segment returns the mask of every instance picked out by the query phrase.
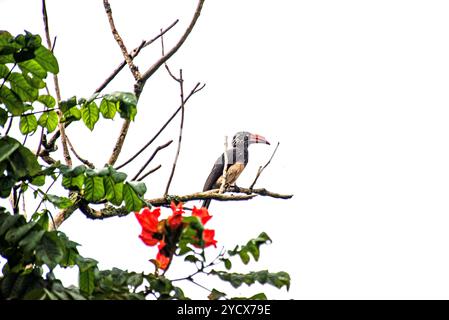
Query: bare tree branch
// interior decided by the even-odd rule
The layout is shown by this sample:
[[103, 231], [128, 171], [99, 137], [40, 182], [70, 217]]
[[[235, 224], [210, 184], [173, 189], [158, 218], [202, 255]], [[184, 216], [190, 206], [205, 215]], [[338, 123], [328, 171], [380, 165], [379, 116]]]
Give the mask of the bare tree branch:
[[72, 152], [79, 161], [86, 165], [90, 168], [92, 169], [96, 167], [92, 164], [92, 163], [85, 159], [80, 157], [76, 151], [75, 150], [71, 142], [68, 137], [67, 135], [66, 138], [66, 139], [69, 146]]
[[149, 175], [153, 173], [161, 168], [161, 167], [160, 163], [158, 166], [150, 170], [146, 173], [141, 176], [141, 177], [137, 179], [137, 181], [141, 181], [147, 177]]
[[129, 67], [136, 81], [141, 79], [141, 75], [137, 67], [134, 65], [133, 60], [126, 47], [124, 43], [115, 26], [114, 20], [113, 20], [111, 7], [108, 0], [103, 0], [103, 2], [106, 14], [110, 25], [111, 31], [115, 39], [121, 50], [125, 60]]
[[113, 151], [108, 161], [109, 165], [113, 166], [117, 160], [120, 153], [127, 134], [131, 121], [127, 118], [123, 123], [122, 127], [120, 131], [119, 136], [115, 145], [113, 149]]
[[239, 187], [235, 186], [230, 186], [227, 191], [234, 192], [244, 193], [250, 195], [255, 195], [266, 196], [274, 198], [283, 199], [289, 199], [293, 197], [293, 194], [282, 194], [269, 191], [264, 188], [259, 188], [255, 189]]
[[[59, 119], [58, 124], [61, 140], [63, 150], [63, 154], [65, 161], [68, 166], [72, 166], [72, 162], [68, 148], [66, 138], [64, 125], [61, 121], [62, 117], [62, 114], [60, 110], [56, 111]], [[44, 25], [45, 33], [47, 44], [48, 50], [53, 50], [53, 47], [51, 41], [49, 28], [48, 17], [46, 8], [46, 4], [45, 0], [42, 0], [42, 9]], [[59, 109], [59, 104], [61, 100], [61, 96], [59, 83], [58, 76], [54, 73], [53, 77], [56, 96], [57, 100], [58, 107]]]
[[173, 141], [174, 140], [171, 140], [166, 143], [157, 147], [156, 149], [147, 161], [141, 168], [137, 173], [131, 180], [138, 180], [140, 181], [142, 179], [138, 179], [139, 176], [148, 165], [154, 158], [159, 151], [169, 146]]
[[[199, 0], [198, 5], [193, 18], [190, 24], [177, 44], [168, 52], [168, 54], [160, 59], [141, 76], [136, 82], [134, 88], [134, 92], [138, 100], [142, 92], [146, 82], [159, 68], [163, 64], [172, 56], [175, 54], [185, 41], [192, 30], [198, 19], [200, 15], [203, 4], [205, 0]], [[130, 124], [130, 120], [126, 119], [123, 124], [118, 138], [115, 145], [111, 156], [108, 162], [109, 165], [113, 166], [117, 160], [123, 146], [127, 133]]]
[[[176, 25], [179, 21], [180, 20], [176, 20], [169, 26], [165, 29], [161, 31], [158, 35], [150, 40], [146, 41], [142, 41], [142, 42], [139, 46], [132, 50], [132, 52], [128, 54], [130, 56], [132, 60], [139, 54], [141, 50], [151, 44], [155, 41], [161, 37]], [[118, 74], [124, 67], [127, 63], [125, 59], [105, 80], [95, 91], [95, 93], [100, 93]]]
[[259, 168], [254, 181], [253, 182], [250, 187], [250, 189], [254, 189], [253, 188], [257, 181], [259, 177], [265, 168], [269, 165], [275, 154], [278, 148], [280, 143], [278, 142], [276, 147], [273, 152], [270, 158], [266, 164], [262, 167], [261, 165]]
[[158, 69], [176, 53], [186, 40], [193, 29], [201, 13], [202, 8], [205, 0], [199, 0], [196, 10], [192, 19], [189, 25], [183, 35], [178, 42], [167, 54], [162, 57], [155, 63], [143, 74], [141, 79], [143, 83], [147, 81]]
[[[182, 139], [184, 121], [185, 107], [184, 109], [185, 104], [184, 93], [184, 83], [182, 69], [180, 69], [179, 73], [179, 77], [178, 79], [174, 77], [173, 78], [179, 83], [180, 87], [181, 110], [181, 114], [180, 129], [179, 134], [178, 145], [171, 173], [168, 181], [166, 187], [164, 195], [166, 196], [168, 194], [169, 188], [173, 178], [177, 163], [179, 157]], [[167, 66], [167, 70], [169, 70], [168, 68]]]
[[[126, 161], [120, 165], [114, 168], [118, 170], [122, 168], [128, 164], [132, 161], [138, 156], [149, 146], [153, 143], [156, 139], [164, 130], [168, 125], [182, 109], [182, 105], [178, 107], [178, 108], [166, 122], [150, 140], [137, 152]], [[196, 93], [203, 89], [205, 86], [205, 84], [201, 85], [202, 84], [198, 82], [189, 94], [185, 99], [184, 104], [186, 104], [189, 99]]]

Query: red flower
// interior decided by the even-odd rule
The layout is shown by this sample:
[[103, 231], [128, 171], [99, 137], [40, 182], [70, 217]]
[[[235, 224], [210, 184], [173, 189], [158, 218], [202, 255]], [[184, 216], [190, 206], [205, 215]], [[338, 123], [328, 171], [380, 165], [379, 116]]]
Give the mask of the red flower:
[[156, 245], [160, 238], [158, 231], [158, 223], [159, 223], [158, 219], [160, 215], [160, 208], [156, 208], [156, 209], [152, 211], [148, 208], [144, 208], [141, 213], [135, 212], [135, 215], [139, 223], [142, 227], [142, 231], [139, 237], [146, 245], [151, 246]]
[[170, 260], [170, 258], [166, 256], [162, 253], [162, 250], [165, 246], [166, 245], [164, 241], [161, 241], [158, 247], [159, 251], [156, 257], [155, 263], [156, 265], [159, 269], [166, 270], [169, 264]]
[[156, 208], [155, 210], [151, 211], [149, 208], [145, 207], [142, 211], [141, 213], [135, 212], [135, 215], [143, 230], [147, 232], [158, 232], [158, 219], [160, 215], [160, 208]]
[[173, 215], [180, 215], [184, 213], [183, 207], [183, 203], [181, 202], [178, 203], [178, 205], [174, 205], [176, 204], [172, 201], [170, 206], [173, 212]]
[[215, 230], [209, 229], [204, 229], [203, 231], [203, 235], [204, 247], [209, 247], [207, 246], [213, 245], [214, 247], [218, 247], [216, 245], [217, 241], [214, 238], [215, 234]]
[[171, 202], [171, 208], [173, 212], [173, 214], [167, 218], [168, 222], [168, 223], [171, 229], [177, 229], [182, 223], [182, 215], [184, 212], [183, 208], [182, 207], [182, 202], [178, 203], [178, 205], [175, 205], [174, 202]]
[[212, 216], [208, 214], [208, 209], [204, 207], [197, 209], [195, 205], [192, 210], [192, 216], [197, 216], [201, 221], [204, 226], [209, 220], [210, 220]]

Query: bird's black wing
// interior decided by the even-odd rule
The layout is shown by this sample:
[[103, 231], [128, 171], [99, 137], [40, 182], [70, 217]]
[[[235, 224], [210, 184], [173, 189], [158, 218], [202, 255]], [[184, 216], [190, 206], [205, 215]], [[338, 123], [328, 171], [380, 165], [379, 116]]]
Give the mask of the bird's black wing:
[[[219, 178], [223, 173], [224, 165], [224, 154], [222, 154], [216, 161], [204, 185], [203, 190], [204, 191], [205, 191], [220, 187], [216, 185], [216, 183]], [[234, 149], [227, 150], [228, 163], [228, 167], [234, 163], [236, 158]], [[208, 208], [211, 201], [210, 199], [207, 199], [203, 201], [203, 205], [201, 206]]]
[[219, 177], [223, 174], [224, 164], [224, 155], [222, 154], [216, 161], [210, 172], [208, 178], [207, 178], [203, 188], [203, 191], [214, 189], [214, 187]]

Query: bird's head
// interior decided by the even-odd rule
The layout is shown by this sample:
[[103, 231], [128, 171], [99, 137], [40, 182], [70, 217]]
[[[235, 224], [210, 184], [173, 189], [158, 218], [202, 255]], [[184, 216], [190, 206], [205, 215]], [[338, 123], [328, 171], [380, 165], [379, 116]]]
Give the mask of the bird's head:
[[249, 132], [242, 131], [235, 134], [233, 138], [232, 143], [233, 147], [236, 147], [237, 145], [244, 144], [245, 142], [249, 145], [250, 144], [257, 143], [261, 143], [270, 145], [270, 144], [266, 139], [266, 138], [262, 136], [257, 134], [253, 134]]

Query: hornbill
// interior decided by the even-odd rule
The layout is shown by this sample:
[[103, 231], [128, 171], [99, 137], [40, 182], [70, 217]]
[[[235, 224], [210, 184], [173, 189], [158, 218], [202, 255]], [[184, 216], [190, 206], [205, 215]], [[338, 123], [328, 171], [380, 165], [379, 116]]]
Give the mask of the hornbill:
[[[259, 135], [246, 132], [237, 132], [232, 139], [232, 148], [226, 151], [227, 157], [227, 169], [225, 186], [234, 185], [237, 179], [244, 169], [248, 162], [248, 145], [255, 143], [259, 143], [270, 144], [265, 138]], [[225, 159], [224, 152], [216, 161], [203, 187], [203, 191], [220, 188], [224, 178], [223, 173]], [[211, 199], [207, 199], [203, 201], [203, 207], [209, 208]]]

